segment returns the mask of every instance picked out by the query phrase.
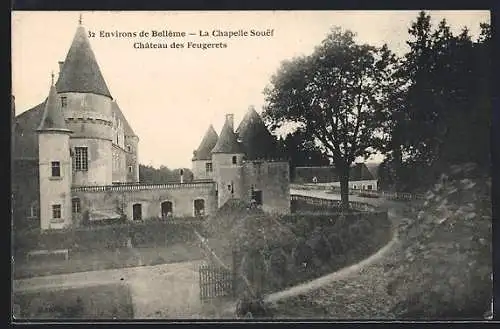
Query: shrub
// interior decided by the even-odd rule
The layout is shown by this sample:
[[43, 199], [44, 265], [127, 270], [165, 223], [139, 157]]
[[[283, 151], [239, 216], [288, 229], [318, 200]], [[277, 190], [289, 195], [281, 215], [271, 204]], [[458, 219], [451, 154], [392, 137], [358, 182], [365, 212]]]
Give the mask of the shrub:
[[153, 260], [152, 260], [150, 264], [151, 266], [165, 264], [165, 260], [160, 256], [157, 257]]
[[416, 220], [404, 224], [401, 228], [401, 235], [406, 239], [403, 261], [387, 273], [396, 279], [389, 283], [388, 291], [398, 297], [399, 302], [393, 310], [396, 316], [410, 318], [462, 317], [479, 319], [490, 306], [492, 284], [490, 278], [492, 272], [491, 253], [491, 181], [489, 177], [475, 174], [473, 165], [467, 164], [460, 166], [453, 166], [426, 194], [426, 200]]

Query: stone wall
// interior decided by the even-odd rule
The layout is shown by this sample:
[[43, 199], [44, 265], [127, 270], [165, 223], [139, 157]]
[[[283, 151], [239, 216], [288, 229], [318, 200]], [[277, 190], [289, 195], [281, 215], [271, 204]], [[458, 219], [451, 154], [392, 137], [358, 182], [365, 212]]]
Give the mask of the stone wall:
[[125, 150], [124, 150], [117, 145], [113, 143], [112, 152], [112, 158], [113, 156], [112, 164], [113, 162], [112, 179], [113, 183], [118, 182], [127, 182], [127, 177], [126, 154]]
[[117, 212], [123, 211], [129, 220], [133, 220], [133, 208], [134, 204], [140, 204], [142, 209], [142, 219], [157, 218], [162, 216], [162, 203], [168, 201], [172, 203], [172, 217], [192, 217], [194, 214], [194, 201], [198, 199], [203, 199], [205, 207], [205, 215], [212, 213], [217, 209], [217, 203], [215, 191], [215, 187], [213, 183], [187, 183], [182, 184], [142, 185], [116, 186], [77, 188], [73, 189], [72, 196], [80, 199], [82, 211]]
[[[138, 150], [138, 146], [139, 138], [135, 136], [125, 136], [125, 148], [126, 146], [125, 158], [127, 174], [126, 181], [129, 182], [139, 182], [139, 169]], [[130, 172], [129, 168], [133, 169]]]
[[[57, 229], [70, 226], [72, 219], [70, 194], [71, 178], [71, 169], [69, 143], [69, 135], [58, 133], [41, 133], [39, 136], [39, 166], [40, 189], [40, 219], [41, 229], [48, 229], [53, 228]], [[60, 165], [60, 175], [56, 177], [52, 176], [51, 162], [58, 161]], [[55, 205], [61, 205], [60, 218], [53, 218], [52, 207]]]
[[[38, 160], [14, 160], [12, 164], [12, 173], [11, 177], [12, 183], [12, 204], [14, 227], [21, 228], [34, 226], [39, 227], [39, 217], [38, 213], [40, 193], [39, 192], [39, 167]], [[35, 212], [32, 214], [30, 210], [31, 206], [34, 206]]]
[[73, 185], [79, 186], [94, 185], [112, 185], [112, 174], [113, 170], [112, 159], [112, 149], [113, 147], [111, 141], [99, 138], [94, 139], [86, 138], [71, 138], [70, 141], [71, 148], [74, 150], [75, 147], [88, 147], [88, 171], [73, 171]]
[[262, 191], [262, 207], [265, 212], [285, 214], [290, 213], [290, 191], [289, 168], [288, 162], [251, 161], [246, 161], [243, 166], [243, 186], [245, 201], [251, 201], [251, 189]]
[[195, 180], [198, 179], [202, 180], [203, 179], [213, 179], [214, 175], [213, 174], [213, 163], [212, 166], [212, 170], [211, 172], [207, 172], [206, 168], [206, 164], [208, 163], [212, 163], [212, 160], [195, 160], [193, 161], [192, 162], [192, 167], [193, 175]]

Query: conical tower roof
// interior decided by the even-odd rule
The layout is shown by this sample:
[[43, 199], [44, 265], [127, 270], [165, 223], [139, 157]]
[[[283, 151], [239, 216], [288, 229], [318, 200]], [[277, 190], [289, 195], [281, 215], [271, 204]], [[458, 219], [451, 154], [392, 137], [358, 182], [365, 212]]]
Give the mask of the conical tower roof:
[[193, 159], [194, 160], [210, 160], [211, 158], [211, 152], [212, 150], [215, 146], [218, 140], [218, 136], [212, 125], [210, 125], [203, 138], [202, 141], [197, 149], [194, 154]]
[[221, 131], [220, 135], [216, 144], [212, 150], [212, 153], [231, 153], [229, 154], [244, 153], [242, 147], [238, 141], [236, 136], [229, 121], [226, 121]]
[[48, 131], [71, 132], [68, 128], [66, 124], [57, 93], [56, 87], [52, 84], [50, 90], [47, 100], [46, 100], [43, 114], [42, 119], [38, 128], [37, 131], [41, 132]]
[[59, 78], [56, 85], [58, 92], [71, 92], [92, 93], [107, 96], [111, 98], [111, 95], [103, 77], [89, 42], [85, 28], [81, 25], [79, 25], [76, 32], [60, 73]]
[[272, 158], [277, 156], [276, 141], [267, 128], [260, 116], [253, 107], [250, 107], [236, 131], [236, 132], [241, 140], [247, 159], [253, 159]]

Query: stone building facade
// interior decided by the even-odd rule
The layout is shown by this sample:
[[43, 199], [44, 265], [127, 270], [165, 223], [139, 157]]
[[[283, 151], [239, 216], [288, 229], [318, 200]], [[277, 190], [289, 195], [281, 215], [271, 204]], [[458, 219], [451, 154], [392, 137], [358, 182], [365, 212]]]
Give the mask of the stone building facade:
[[[117, 219], [144, 220], [151, 218], [207, 216], [232, 197], [260, 204], [264, 210], [271, 212], [288, 213], [290, 209], [288, 161], [278, 161], [273, 150], [274, 140], [256, 111], [251, 107], [236, 131], [233, 126], [233, 116], [229, 114], [219, 137], [211, 125], [194, 155], [192, 164], [195, 181], [187, 183], [157, 184], [140, 184], [139, 179], [138, 139], [117, 103], [112, 97], [99, 68], [84, 27], [80, 23], [65, 60], [60, 62], [60, 71], [57, 81], [52, 83], [47, 99], [38, 105], [14, 118], [13, 122], [12, 165], [12, 188], [14, 225], [25, 226], [37, 226], [43, 229], [58, 229], [82, 225], [86, 221]], [[14, 97], [12, 110], [14, 114]]]

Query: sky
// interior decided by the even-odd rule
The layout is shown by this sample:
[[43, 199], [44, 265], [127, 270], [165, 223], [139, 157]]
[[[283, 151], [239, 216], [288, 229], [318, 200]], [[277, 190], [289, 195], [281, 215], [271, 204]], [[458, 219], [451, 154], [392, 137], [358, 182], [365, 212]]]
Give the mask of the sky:
[[[380, 46], [385, 43], [400, 56], [407, 51], [408, 28], [418, 15], [418, 11], [289, 11], [183, 12], [104, 12], [47, 12], [13, 11], [12, 16], [12, 90], [16, 103], [16, 114], [20, 114], [43, 101], [48, 96], [52, 72], [58, 73], [58, 62], [65, 59], [77, 27], [80, 14], [86, 29], [96, 34], [89, 40], [112, 97], [116, 100], [139, 139], [139, 159], [142, 164], [172, 168], [191, 167], [191, 157], [211, 123], [219, 134], [226, 113], [233, 113], [236, 127], [250, 106], [254, 106], [259, 113], [265, 103], [263, 91], [282, 61], [301, 55], [308, 55], [325, 37], [332, 27], [336, 26], [356, 32], [358, 42]], [[472, 36], [477, 37], [480, 23], [491, 21], [489, 11], [429, 11], [434, 27], [444, 17], [455, 34], [467, 25]], [[214, 37], [213, 30], [224, 31], [257, 31], [268, 32], [269, 36]], [[135, 49], [136, 42], [169, 44], [173, 42], [184, 43], [185, 48]], [[100, 32], [149, 32], [149, 37], [100, 37]], [[187, 43], [225, 43], [228, 47], [208, 49], [187, 48]], [[151, 37], [153, 31], [185, 32], [187, 37]], [[199, 36], [206, 31], [209, 37]]]

